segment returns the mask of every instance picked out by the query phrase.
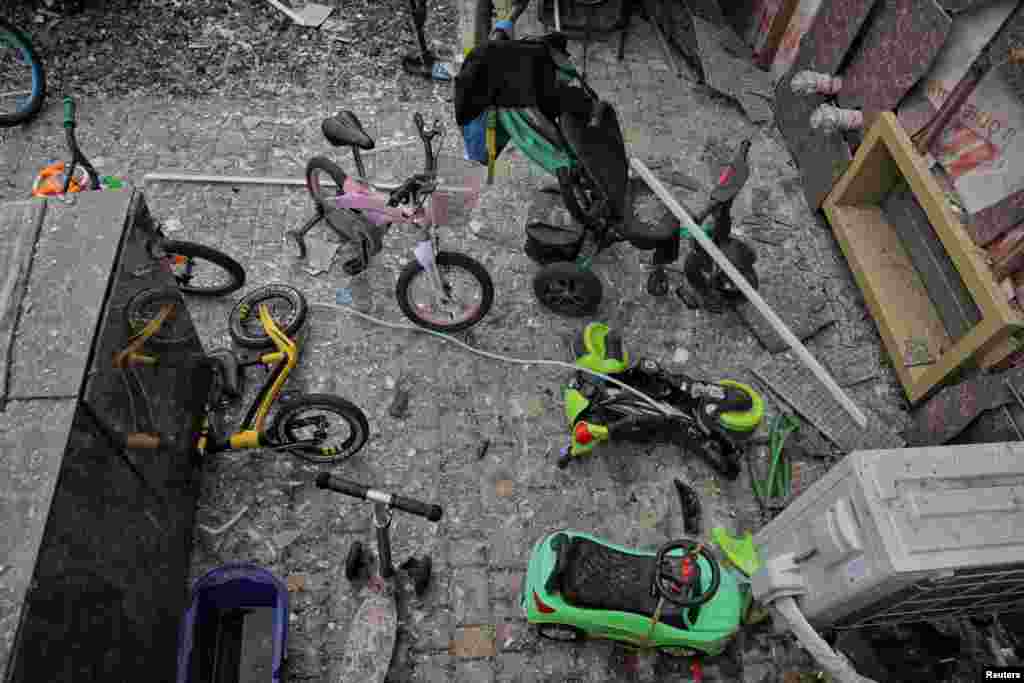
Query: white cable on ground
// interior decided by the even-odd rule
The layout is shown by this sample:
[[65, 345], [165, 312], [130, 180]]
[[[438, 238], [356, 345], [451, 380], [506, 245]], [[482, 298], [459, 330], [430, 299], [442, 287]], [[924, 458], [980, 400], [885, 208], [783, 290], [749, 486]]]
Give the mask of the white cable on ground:
[[395, 329], [402, 329], [411, 331], [427, 333], [457, 345], [475, 354], [501, 362], [523, 365], [545, 365], [564, 368], [575, 371], [581, 371], [605, 380], [628, 391], [643, 400], [663, 414], [669, 416], [675, 416], [672, 412], [643, 393], [612, 377], [577, 365], [555, 360], [535, 359], [519, 359], [485, 351], [471, 346], [451, 336], [435, 331], [412, 325], [391, 322], [379, 319], [348, 306], [315, 302], [310, 305], [345, 311], [380, 325]]
[[872, 679], [862, 676], [854, 670], [846, 659], [839, 655], [828, 645], [808, 622], [800, 610], [793, 597], [782, 597], [772, 602], [769, 606], [773, 614], [778, 615], [804, 648], [812, 655], [819, 665], [841, 683], [877, 683]]
[[199, 528], [212, 536], [217, 536], [224, 533], [240, 520], [244, 514], [248, 511], [249, 506], [245, 504], [231, 519], [221, 526], [217, 528], [213, 528], [203, 524], [197, 525]]

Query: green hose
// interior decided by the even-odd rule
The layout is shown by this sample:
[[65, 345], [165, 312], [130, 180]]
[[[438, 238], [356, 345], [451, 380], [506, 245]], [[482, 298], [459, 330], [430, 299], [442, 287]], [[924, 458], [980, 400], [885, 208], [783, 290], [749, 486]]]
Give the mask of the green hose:
[[784, 444], [789, 435], [800, 427], [800, 420], [791, 414], [781, 414], [774, 417], [770, 427], [769, 438], [770, 462], [767, 481], [759, 481], [752, 476], [751, 481], [754, 492], [758, 499], [767, 503], [771, 501], [785, 500], [790, 494], [791, 489], [792, 469], [791, 463], [783, 457]]

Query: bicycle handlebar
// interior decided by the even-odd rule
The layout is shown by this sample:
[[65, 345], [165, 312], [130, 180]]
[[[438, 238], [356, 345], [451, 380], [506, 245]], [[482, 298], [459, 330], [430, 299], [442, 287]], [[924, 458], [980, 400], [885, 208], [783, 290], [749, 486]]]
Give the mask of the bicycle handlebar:
[[424, 146], [426, 164], [424, 172], [428, 174], [432, 174], [436, 173], [437, 167], [437, 156], [432, 149], [431, 141], [435, 137], [443, 132], [439, 119], [435, 121], [430, 131], [426, 130], [424, 117], [417, 111], [414, 115], [414, 123]]
[[64, 117], [63, 124], [65, 128], [75, 127], [76, 120], [76, 106], [73, 99], [69, 96], [68, 96], [63, 99]]
[[405, 512], [423, 517], [433, 522], [437, 522], [442, 518], [443, 510], [439, 505], [425, 503], [418, 500], [374, 489], [356, 482], [323, 472], [316, 477], [316, 484], [318, 488], [331, 490], [338, 493], [365, 500], [382, 503], [387, 506], [401, 510]]
[[75, 136], [76, 118], [76, 105], [72, 97], [68, 96], [63, 99], [64, 116], [63, 125], [65, 129], [66, 142], [72, 157], [69, 168], [66, 173], [62, 193], [67, 193], [76, 168], [79, 164], [85, 170], [88, 176], [89, 189], [94, 190], [103, 189], [100, 177], [93, 166], [80, 149]]

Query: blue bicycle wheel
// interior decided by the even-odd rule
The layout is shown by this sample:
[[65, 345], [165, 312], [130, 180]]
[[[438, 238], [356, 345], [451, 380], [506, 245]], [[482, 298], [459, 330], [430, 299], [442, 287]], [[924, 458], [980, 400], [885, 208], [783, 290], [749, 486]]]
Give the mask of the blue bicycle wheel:
[[10, 127], [27, 122], [40, 112], [45, 94], [45, 79], [42, 64], [35, 52], [27, 36], [0, 18], [0, 127]]

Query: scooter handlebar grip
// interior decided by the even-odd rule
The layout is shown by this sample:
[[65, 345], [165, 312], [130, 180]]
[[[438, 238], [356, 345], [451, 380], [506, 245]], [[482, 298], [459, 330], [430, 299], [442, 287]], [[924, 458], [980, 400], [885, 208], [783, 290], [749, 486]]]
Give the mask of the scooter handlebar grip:
[[443, 513], [441, 506], [434, 504], [429, 504], [413, 499], [393, 494], [391, 504], [394, 507], [409, 513], [424, 517], [430, 521], [435, 522], [439, 521], [442, 517]]
[[147, 433], [132, 433], [125, 436], [125, 447], [129, 449], [139, 449], [154, 450], [160, 448], [161, 442], [159, 435]]
[[357, 483], [352, 481], [322, 472], [316, 477], [316, 484], [318, 488], [330, 490], [357, 498], [365, 499], [369, 487]]

